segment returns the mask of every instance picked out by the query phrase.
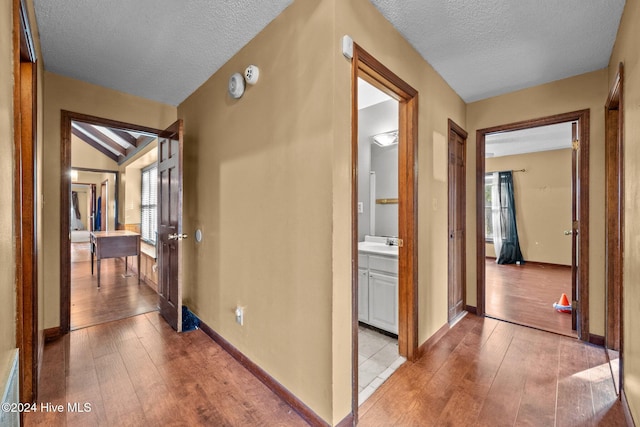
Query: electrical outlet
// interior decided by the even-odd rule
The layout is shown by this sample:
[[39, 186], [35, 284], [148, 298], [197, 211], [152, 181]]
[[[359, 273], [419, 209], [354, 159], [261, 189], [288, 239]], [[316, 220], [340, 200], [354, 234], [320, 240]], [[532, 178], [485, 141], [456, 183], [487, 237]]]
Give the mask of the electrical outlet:
[[237, 306], [235, 310], [236, 322], [241, 326], [243, 326], [244, 320], [244, 307], [238, 306]]
[[357, 206], [358, 208], [358, 212], [359, 214], [363, 214], [364, 212], [364, 206], [363, 202], [358, 202]]

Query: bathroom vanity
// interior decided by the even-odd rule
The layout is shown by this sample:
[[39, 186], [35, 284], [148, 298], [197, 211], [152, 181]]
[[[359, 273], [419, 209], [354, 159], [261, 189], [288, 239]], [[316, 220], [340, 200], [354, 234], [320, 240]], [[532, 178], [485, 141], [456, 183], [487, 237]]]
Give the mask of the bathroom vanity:
[[358, 321], [398, 335], [398, 246], [387, 244], [388, 239], [384, 237], [370, 236], [365, 236], [365, 241], [358, 244]]

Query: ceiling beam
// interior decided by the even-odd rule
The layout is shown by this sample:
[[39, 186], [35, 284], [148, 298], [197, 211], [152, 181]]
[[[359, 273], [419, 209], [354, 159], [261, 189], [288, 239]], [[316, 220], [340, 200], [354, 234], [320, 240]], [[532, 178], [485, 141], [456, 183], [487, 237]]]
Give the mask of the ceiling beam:
[[126, 149], [122, 146], [98, 130], [91, 125], [83, 123], [74, 123], [79, 127], [86, 132], [97, 139], [103, 144], [107, 146], [107, 149], [111, 149], [117, 153], [122, 156], [126, 156]]
[[130, 133], [123, 130], [113, 128], [109, 128], [112, 132], [116, 134], [126, 141], [131, 145], [135, 147], [137, 146], [137, 139], [132, 135]]
[[83, 133], [79, 130], [74, 127], [71, 128], [72, 134], [76, 136], [111, 159], [117, 162], [118, 160], [118, 156]]

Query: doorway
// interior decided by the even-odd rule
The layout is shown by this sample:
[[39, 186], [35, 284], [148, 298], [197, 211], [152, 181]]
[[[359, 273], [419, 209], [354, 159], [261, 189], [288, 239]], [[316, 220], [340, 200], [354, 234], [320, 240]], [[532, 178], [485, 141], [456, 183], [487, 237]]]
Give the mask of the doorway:
[[[477, 235], [478, 315], [487, 315], [541, 329], [589, 340], [588, 309], [588, 258], [589, 110], [579, 111], [477, 130]], [[562, 133], [563, 147], [549, 145], [546, 150], [540, 150], [542, 143], [532, 143], [538, 153], [518, 153], [518, 163], [505, 161], [510, 156], [495, 155], [503, 147], [507, 147], [511, 136]], [[540, 221], [542, 216], [562, 207], [561, 223], [551, 220], [553, 227]], [[560, 301], [562, 292], [568, 295], [568, 313], [557, 313], [552, 304]], [[544, 184], [551, 174], [562, 170], [564, 184]], [[523, 205], [526, 194], [515, 195], [528, 185], [531, 198], [529, 205]], [[541, 298], [533, 298], [532, 284], [537, 284], [534, 291], [540, 290]], [[558, 254], [553, 255], [558, 246], [566, 247]], [[523, 234], [527, 243], [520, 242], [519, 234]], [[494, 243], [507, 244], [507, 251], [499, 246]], [[551, 318], [558, 321], [559, 326], [547, 321]], [[523, 145], [512, 144], [512, 148], [521, 149]], [[560, 163], [555, 167], [550, 166], [551, 161]], [[500, 253], [492, 253], [495, 246]], [[552, 207], [542, 208], [543, 203]], [[543, 135], [542, 140], [551, 140]]]
[[[72, 242], [72, 183], [88, 185], [89, 199], [83, 232], [88, 235], [93, 229], [113, 232], [127, 228], [124, 198], [127, 188], [125, 184], [136, 182], [132, 175], [126, 183], [122, 183], [122, 175], [127, 173], [127, 166], [135, 157], [144, 153], [157, 138], [159, 130], [66, 111], [62, 111], [61, 132], [61, 169], [66, 172], [61, 175], [61, 227], [60, 334], [66, 334], [72, 327], [75, 329], [157, 309], [158, 295], [144, 280], [139, 286], [136, 278], [125, 274], [128, 269], [125, 258], [107, 258], [102, 264], [112, 283], [108, 288], [105, 283], [98, 289], [95, 282], [97, 277], [91, 274], [91, 255], [90, 244], [87, 240], [80, 244], [86, 247], [72, 251], [72, 247], [80, 243]], [[75, 286], [83, 280], [86, 295], [74, 302], [86, 308], [87, 321], [71, 321], [72, 303], [72, 278]], [[86, 162], [98, 158], [109, 168], [95, 168]], [[94, 216], [90, 220], [93, 198], [96, 198]], [[78, 262], [72, 262], [72, 256], [84, 258]], [[110, 309], [100, 310], [108, 304], [112, 304]], [[151, 269], [153, 264], [141, 263]], [[72, 165], [72, 140], [74, 157]], [[138, 184], [137, 193], [141, 191]], [[136, 256], [127, 259], [132, 261]]]
[[[352, 67], [352, 187], [352, 301], [353, 373], [352, 410], [356, 419], [359, 402], [359, 320], [365, 318], [369, 324], [397, 336], [397, 350], [400, 356], [412, 361], [417, 350], [417, 244], [416, 240], [417, 205], [416, 201], [417, 187], [416, 163], [417, 159], [417, 121], [418, 93], [355, 43]], [[380, 129], [367, 137], [369, 153], [372, 157], [371, 140], [380, 150], [382, 158], [395, 151], [397, 168], [394, 174], [397, 197], [391, 192], [384, 194], [374, 190], [379, 183], [383, 189], [389, 181], [374, 179], [375, 184], [363, 190], [359, 187], [359, 142], [359, 108], [361, 88], [370, 86], [386, 98], [386, 106], [397, 109], [397, 117], [389, 129]], [[360, 222], [370, 238], [365, 238], [366, 232], [360, 233]], [[367, 172], [368, 184], [372, 183], [371, 174]], [[365, 220], [361, 220], [366, 211], [369, 217]], [[378, 376], [378, 382], [383, 382], [383, 376]], [[387, 304], [395, 299], [396, 304]], [[379, 141], [373, 141], [374, 134]], [[392, 252], [398, 254], [395, 259]]]

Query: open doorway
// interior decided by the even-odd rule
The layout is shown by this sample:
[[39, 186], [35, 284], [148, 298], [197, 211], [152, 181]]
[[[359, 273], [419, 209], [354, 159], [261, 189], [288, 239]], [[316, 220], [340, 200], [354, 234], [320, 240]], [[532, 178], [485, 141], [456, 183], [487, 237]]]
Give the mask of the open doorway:
[[399, 275], [398, 264], [399, 248], [397, 244], [399, 234], [398, 209], [398, 148], [399, 102], [362, 79], [358, 78], [358, 278], [358, 352], [359, 404], [367, 399], [387, 377], [407, 360], [398, 353], [398, 279]]
[[[479, 130], [477, 135], [478, 163], [477, 187], [478, 195], [478, 313], [536, 328], [588, 340], [588, 157], [589, 137], [588, 110]], [[552, 303], [561, 303], [562, 293], [568, 297], [561, 313]]]
[[[352, 192], [352, 227], [353, 269], [352, 273], [353, 317], [353, 394], [352, 409], [356, 420], [358, 407], [404, 360], [413, 360], [417, 350], [417, 284], [416, 205], [417, 92], [358, 46], [354, 44], [352, 87], [352, 165], [353, 169]], [[360, 347], [370, 355], [361, 354]], [[374, 372], [374, 366], [382, 372]]]
[[[61, 230], [70, 239], [61, 239], [62, 266], [61, 270], [61, 333], [156, 310], [158, 310], [157, 277], [155, 244], [148, 225], [156, 219], [147, 212], [156, 209], [155, 201], [144, 200], [145, 187], [143, 183], [145, 174], [150, 175], [146, 167], [157, 165], [157, 131], [63, 111], [62, 138], [63, 142], [62, 167], [69, 172], [64, 174], [62, 198], [63, 210]], [[119, 247], [113, 254], [98, 249], [97, 239], [109, 237], [113, 241], [131, 236], [136, 240], [135, 250]], [[157, 179], [147, 179], [146, 196], [156, 193]], [[140, 239], [142, 227], [146, 229], [145, 239]]]

